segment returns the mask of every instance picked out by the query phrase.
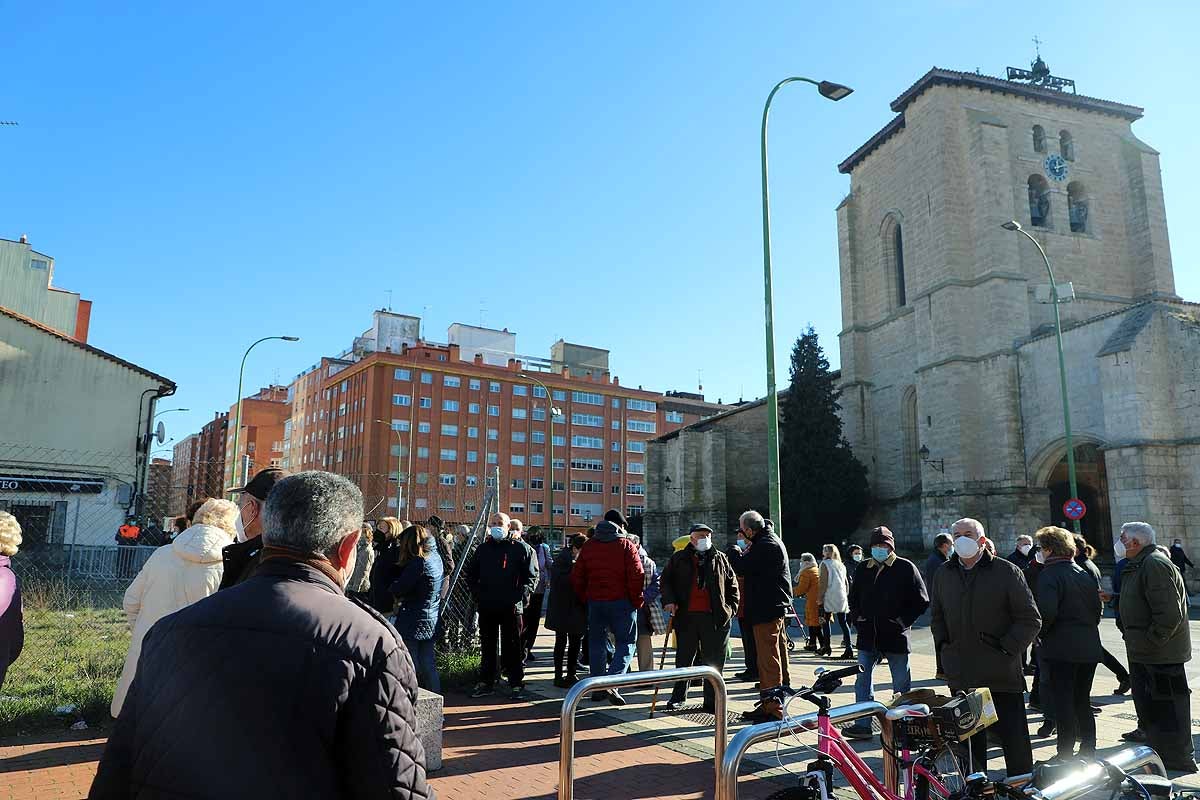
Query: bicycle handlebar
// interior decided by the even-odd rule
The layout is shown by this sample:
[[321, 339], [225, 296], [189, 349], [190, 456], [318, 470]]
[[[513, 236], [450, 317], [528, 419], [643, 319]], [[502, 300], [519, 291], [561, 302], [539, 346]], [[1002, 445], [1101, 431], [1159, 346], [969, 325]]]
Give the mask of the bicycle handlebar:
[[847, 677], [855, 676], [864, 671], [862, 665], [857, 664], [852, 666], [837, 670], [822, 672], [817, 680], [840, 680]]

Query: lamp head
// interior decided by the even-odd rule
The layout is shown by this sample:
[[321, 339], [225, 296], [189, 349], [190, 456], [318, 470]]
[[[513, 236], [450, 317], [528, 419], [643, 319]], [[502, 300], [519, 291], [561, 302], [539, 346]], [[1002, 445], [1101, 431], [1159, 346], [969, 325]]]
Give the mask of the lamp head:
[[818, 85], [818, 90], [821, 95], [833, 101], [838, 101], [850, 95], [854, 90], [847, 86], [840, 84], [827, 81], [821, 81]]
[[1011, 220], [1002, 224], [1001, 227], [1006, 230], [1011, 231], [1017, 232], [1022, 230], [1020, 223], [1015, 220]]
[[919, 450], [918, 453], [920, 457], [923, 461], [928, 460], [930, 454], [930, 450], [926, 445], [922, 445]]
[[286, 341], [295, 342], [300, 340], [299, 337], [291, 336], [283, 336], [280, 338]]

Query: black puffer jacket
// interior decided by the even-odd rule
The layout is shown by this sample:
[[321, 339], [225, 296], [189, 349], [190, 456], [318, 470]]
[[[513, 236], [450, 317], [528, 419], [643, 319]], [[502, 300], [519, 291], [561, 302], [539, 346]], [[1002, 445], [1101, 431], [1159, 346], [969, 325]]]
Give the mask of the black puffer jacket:
[[425, 777], [425, 754], [415, 731], [417, 682], [410, 657], [397, 635], [378, 613], [345, 597], [333, 581], [315, 567], [287, 560], [263, 560], [254, 577], [162, 619], [147, 633], [133, 684], [100, 763], [89, 798], [356, 798], [418, 800], [435, 797]]
[[498, 612], [511, 609], [520, 614], [538, 581], [537, 563], [532, 549], [522, 541], [509, 538], [496, 540], [489, 537], [478, 546], [465, 571], [465, 577], [469, 590], [481, 609]]
[[[924, 582], [914, 563], [893, 553], [883, 563], [870, 558], [858, 566], [848, 597], [850, 614], [858, 634], [857, 644], [860, 649], [885, 653], [910, 653], [909, 629], [929, 606], [929, 596]], [[934, 569], [934, 577], [944, 571], [950, 561]]]
[[749, 625], [764, 623], [783, 618], [792, 604], [792, 580], [786, 547], [771, 529], [757, 533], [744, 553], [735, 547], [729, 548], [726, 554], [737, 576], [745, 579], [744, 621]]

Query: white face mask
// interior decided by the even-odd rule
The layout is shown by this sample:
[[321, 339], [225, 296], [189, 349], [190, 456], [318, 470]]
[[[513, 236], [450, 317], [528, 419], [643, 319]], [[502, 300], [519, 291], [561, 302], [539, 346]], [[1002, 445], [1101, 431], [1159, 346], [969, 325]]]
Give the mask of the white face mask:
[[1119, 560], [1125, 558], [1127, 556], [1125, 545], [1118, 539], [1114, 541], [1114, 556]]
[[504, 528], [499, 526], [494, 526], [489, 529], [489, 533], [492, 538], [497, 541], [501, 540], [505, 538], [506, 532]]
[[1035, 552], [1035, 560], [1040, 564], [1045, 564], [1045, 556], [1043, 551], [1040, 549]]
[[703, 553], [710, 549], [711, 545], [711, 538], [706, 536], [694, 543], [694, 546], [697, 551]]
[[[245, 526], [240, 507], [239, 513], [235, 520], [235, 533], [236, 541], [240, 543], [246, 542], [249, 538]], [[254, 506], [255, 512], [255, 518], [257, 518], [258, 510], [256, 503]]]
[[962, 558], [970, 559], [976, 556], [980, 552], [979, 544], [974, 540], [965, 536], [959, 536], [954, 541], [954, 552]]
[[1023, 555], [1028, 555], [1030, 550], [1031, 550], [1031, 546], [1027, 544], [1020, 544], [1017, 549]]

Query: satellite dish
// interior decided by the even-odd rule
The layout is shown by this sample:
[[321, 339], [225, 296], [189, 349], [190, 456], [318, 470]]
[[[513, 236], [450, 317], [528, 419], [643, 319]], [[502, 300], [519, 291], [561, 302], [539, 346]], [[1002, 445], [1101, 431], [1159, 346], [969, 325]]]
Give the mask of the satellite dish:
[[166, 438], [165, 427], [163, 421], [158, 421], [155, 431], [155, 437], [157, 444], [162, 445]]

